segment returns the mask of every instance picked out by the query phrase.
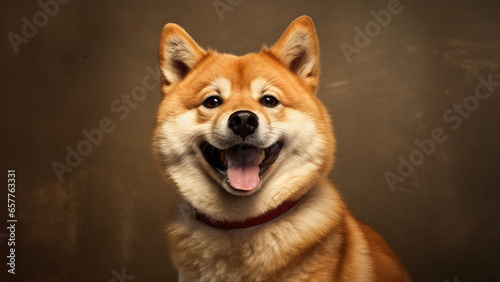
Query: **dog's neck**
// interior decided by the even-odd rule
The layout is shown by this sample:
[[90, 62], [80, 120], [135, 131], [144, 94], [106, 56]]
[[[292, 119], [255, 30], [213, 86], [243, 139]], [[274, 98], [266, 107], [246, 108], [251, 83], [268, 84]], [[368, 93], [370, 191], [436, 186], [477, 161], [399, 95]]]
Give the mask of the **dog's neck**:
[[196, 218], [200, 220], [206, 224], [213, 227], [223, 229], [235, 229], [251, 227], [259, 225], [274, 219], [285, 213], [289, 210], [294, 207], [297, 202], [286, 201], [281, 204], [275, 208], [263, 214], [256, 217], [250, 218], [244, 221], [238, 222], [217, 221], [202, 213], [196, 212]]

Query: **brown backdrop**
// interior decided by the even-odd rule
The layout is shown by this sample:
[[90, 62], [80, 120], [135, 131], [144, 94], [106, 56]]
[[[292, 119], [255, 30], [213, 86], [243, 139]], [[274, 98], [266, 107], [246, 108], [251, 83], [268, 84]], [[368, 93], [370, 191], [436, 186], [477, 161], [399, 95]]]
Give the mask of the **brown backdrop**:
[[[1, 85], [1, 170], [7, 182], [7, 168], [16, 169], [16, 244], [16, 277], [18, 281], [121, 281], [116, 277], [124, 274], [129, 281], [174, 281], [176, 275], [169, 261], [163, 231], [168, 209], [171, 205], [171, 193], [160, 177], [150, 154], [150, 138], [161, 93], [149, 75], [156, 71], [157, 42], [164, 23], [175, 22], [182, 26], [203, 46], [238, 54], [258, 51], [263, 43], [272, 44], [294, 18], [305, 13], [314, 19], [320, 41], [322, 69], [319, 95], [332, 113], [338, 141], [336, 164], [331, 176], [355, 214], [386, 237], [416, 281], [494, 281], [499, 279], [500, 191], [499, 86], [480, 87], [480, 77], [500, 82], [500, 5], [493, 1], [402, 1], [399, 5], [393, 0], [367, 1], [251, 1], [232, 0], [202, 1], [68, 1], [42, 0], [48, 4], [46, 13], [37, 1], [4, 1], [2, 6]], [[405, 166], [392, 190], [386, 179], [387, 172], [398, 174], [401, 158], [415, 162], [414, 172]], [[6, 273], [7, 231], [1, 228], [1, 277], [14, 278]], [[0, 194], [2, 226], [6, 223], [6, 188]], [[60, 181], [52, 168], [53, 161], [68, 166]], [[424, 140], [432, 138], [435, 130], [442, 135], [434, 147]], [[88, 156], [67, 158], [68, 150], [79, 150]], [[418, 152], [418, 141], [426, 143], [428, 156]], [[391, 22], [381, 10], [390, 10]]]

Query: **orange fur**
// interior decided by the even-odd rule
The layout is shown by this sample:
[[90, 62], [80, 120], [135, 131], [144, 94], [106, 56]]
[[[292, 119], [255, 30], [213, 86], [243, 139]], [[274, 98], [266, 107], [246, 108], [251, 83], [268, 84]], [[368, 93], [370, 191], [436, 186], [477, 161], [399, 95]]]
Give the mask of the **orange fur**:
[[[329, 115], [315, 94], [319, 79], [319, 49], [314, 26], [310, 18], [303, 16], [293, 22], [275, 45], [260, 52], [239, 57], [202, 49], [181, 27], [170, 23], [164, 27], [159, 47], [159, 57], [164, 97], [159, 108], [153, 143], [154, 150], [163, 175], [174, 183], [179, 200], [179, 206], [192, 208], [218, 221], [243, 221], [261, 215], [287, 201], [298, 201], [295, 207], [277, 218], [253, 227], [229, 230], [213, 228], [198, 220], [183, 209], [167, 226], [168, 240], [173, 263], [187, 281], [411, 281], [408, 275], [396, 256], [381, 236], [355, 219], [343, 202], [334, 186], [328, 182], [327, 176], [334, 162], [335, 141]], [[236, 140], [228, 126], [228, 119], [231, 114], [241, 110], [250, 111], [259, 119], [258, 128], [249, 138], [229, 146], [251, 145], [267, 159], [268, 149], [282, 141], [283, 146], [276, 160], [259, 175], [259, 185], [249, 192], [237, 191], [229, 185], [223, 173], [218, 172], [210, 166], [200, 147], [205, 142], [225, 153], [227, 140]], [[267, 107], [261, 101], [268, 94], [280, 101], [277, 106]], [[215, 96], [222, 102], [214, 108], [204, 106], [205, 98]]]

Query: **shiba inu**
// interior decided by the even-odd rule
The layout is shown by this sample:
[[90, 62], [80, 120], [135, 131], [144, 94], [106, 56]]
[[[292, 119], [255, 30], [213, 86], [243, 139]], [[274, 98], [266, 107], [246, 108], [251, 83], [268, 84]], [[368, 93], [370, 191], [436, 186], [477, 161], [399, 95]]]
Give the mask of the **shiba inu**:
[[164, 98], [159, 107], [153, 141], [154, 152], [163, 175], [174, 184], [180, 207], [187, 207], [192, 214], [181, 208], [176, 217], [168, 224], [167, 234], [172, 260], [182, 279], [192, 281], [410, 281], [408, 274], [384, 239], [369, 227], [361, 223], [351, 214], [327, 176], [334, 161], [335, 142], [329, 115], [316, 96], [319, 76], [319, 46], [314, 26], [310, 17], [302, 16], [292, 22], [277, 42], [270, 48], [265, 47], [258, 53], [236, 56], [203, 49], [177, 24], [167, 24], [163, 29], [159, 46], [159, 62]]

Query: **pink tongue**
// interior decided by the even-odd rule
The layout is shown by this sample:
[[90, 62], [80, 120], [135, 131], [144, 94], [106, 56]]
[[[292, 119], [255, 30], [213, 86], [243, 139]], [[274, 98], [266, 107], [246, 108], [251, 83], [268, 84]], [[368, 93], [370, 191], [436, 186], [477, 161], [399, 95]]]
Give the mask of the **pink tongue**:
[[252, 148], [242, 148], [241, 147], [230, 150], [226, 153], [228, 167], [227, 174], [230, 184], [234, 189], [246, 191], [250, 191], [256, 188], [260, 182], [259, 173], [259, 163], [260, 149]]

